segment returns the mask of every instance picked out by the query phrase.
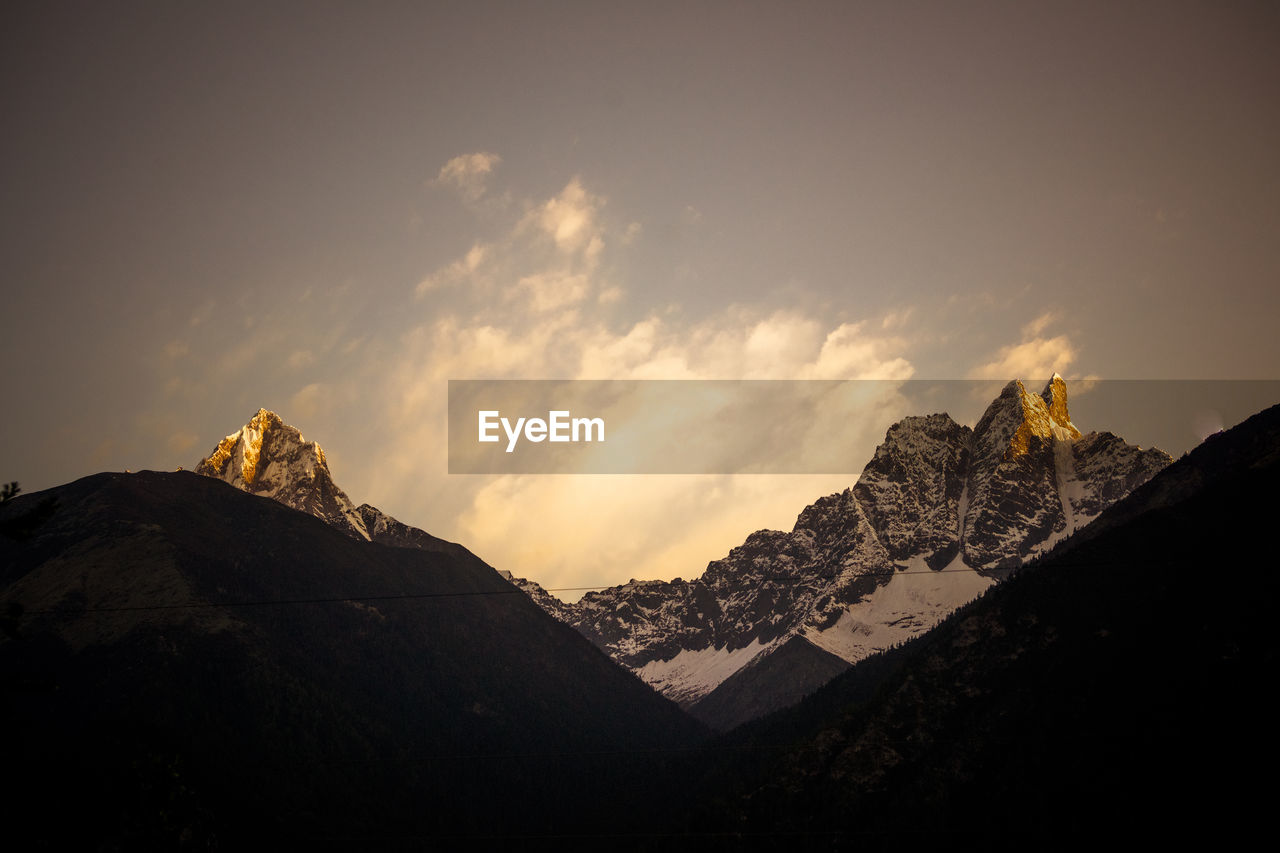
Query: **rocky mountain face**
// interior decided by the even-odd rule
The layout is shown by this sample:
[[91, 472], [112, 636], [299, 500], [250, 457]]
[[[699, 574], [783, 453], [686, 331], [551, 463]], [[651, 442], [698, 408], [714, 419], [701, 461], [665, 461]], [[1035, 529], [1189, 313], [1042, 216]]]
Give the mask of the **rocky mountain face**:
[[[795, 701], [831, 677], [833, 666], [848, 665], [924, 632], [1022, 562], [1048, 550], [1168, 464], [1169, 455], [1128, 445], [1111, 433], [1081, 433], [1070, 420], [1065, 380], [1055, 374], [1040, 394], [1031, 393], [1018, 381], [1009, 382], [971, 430], [943, 414], [907, 418], [891, 427], [854, 487], [820, 499], [800, 514], [791, 532], [759, 530], [693, 581], [638, 581], [586, 595], [577, 604], [564, 604], [531, 582], [515, 579], [547, 611], [570, 624], [650, 684], [714, 726], [727, 727]], [[785, 646], [787, 666], [766, 665], [767, 659]], [[759, 707], [761, 691], [776, 698], [769, 707]]]

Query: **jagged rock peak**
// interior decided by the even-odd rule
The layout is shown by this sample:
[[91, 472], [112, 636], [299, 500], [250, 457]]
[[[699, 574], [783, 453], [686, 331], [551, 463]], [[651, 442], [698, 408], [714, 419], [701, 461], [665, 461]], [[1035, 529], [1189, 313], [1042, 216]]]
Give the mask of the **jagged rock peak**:
[[1056, 371], [1046, 385], [1040, 396], [1045, 402], [1051, 422], [1068, 432], [1071, 438], [1081, 438], [1081, 432], [1072, 424], [1068, 410], [1068, 402], [1066, 382]]
[[[252, 487], [262, 471], [269, 466], [271, 459], [262, 457], [264, 444], [269, 450], [285, 445], [300, 452], [300, 456], [313, 463], [306, 472], [314, 476], [314, 467], [327, 467], [323, 451], [318, 444], [304, 440], [299, 430], [286, 424], [279, 415], [265, 408], [260, 408], [245, 425], [219, 442], [211, 454], [197, 465], [196, 473], [216, 477], [237, 486]], [[284, 434], [277, 436], [271, 435], [278, 431]]]
[[196, 473], [222, 480], [249, 493], [271, 498], [300, 511], [314, 515], [358, 538], [370, 539], [365, 523], [351, 501], [333, 481], [324, 452], [317, 443], [306, 441], [298, 429], [287, 424], [276, 413], [261, 407], [245, 425], [219, 442], [210, 455], [195, 466]]
[[1056, 372], [1040, 395], [1029, 393], [1021, 381], [1013, 380], [1008, 383], [980, 421], [977, 432], [986, 432], [988, 428], [1003, 423], [1003, 428], [996, 431], [996, 435], [1008, 434], [1007, 444], [1003, 443], [1003, 456], [1007, 459], [1022, 456], [1051, 445], [1054, 439], [1072, 441], [1081, 438], [1081, 433], [1071, 422], [1068, 411], [1066, 383]]

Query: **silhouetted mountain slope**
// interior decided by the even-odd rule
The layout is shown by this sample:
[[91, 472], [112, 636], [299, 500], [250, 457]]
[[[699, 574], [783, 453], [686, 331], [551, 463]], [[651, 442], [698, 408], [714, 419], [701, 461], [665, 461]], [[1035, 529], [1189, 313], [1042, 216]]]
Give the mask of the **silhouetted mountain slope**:
[[743, 728], [719, 743], [728, 760], [700, 778], [691, 828], [767, 841], [775, 833], [814, 833], [841, 846], [882, 849], [965, 840], [1031, 849], [1084, 839], [1096, 844], [1122, 836], [1153, 840], [1210, 840], [1219, 848], [1264, 827], [1272, 797], [1264, 779], [1280, 756], [1270, 690], [1280, 651], [1273, 615], [1279, 589], [1271, 531], [1277, 511], [1276, 483], [1280, 472], [1280, 413], [1277, 406], [1206, 442], [1114, 508], [1115, 525], [1071, 542], [962, 609], [933, 631], [896, 651], [862, 662], [798, 706]]
[[[587, 827], [610, 812], [610, 794], [672, 749], [699, 739], [701, 727], [469, 554], [390, 547], [353, 538], [310, 516], [195, 474], [98, 474], [0, 506], [0, 609], [6, 616], [0, 647], [6, 768], [23, 790], [6, 801], [8, 827], [26, 837], [65, 843], [130, 847], [188, 839], [239, 844], [262, 834], [289, 839], [518, 832], [537, 834], [568, 826]], [[6, 522], [25, 517], [51, 497], [57, 506], [25, 536], [13, 537]]]

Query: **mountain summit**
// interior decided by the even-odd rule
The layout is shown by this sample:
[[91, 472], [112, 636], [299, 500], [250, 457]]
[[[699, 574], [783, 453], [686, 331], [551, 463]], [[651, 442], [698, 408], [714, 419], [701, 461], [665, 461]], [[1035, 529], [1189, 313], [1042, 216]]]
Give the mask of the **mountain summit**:
[[354, 537], [366, 540], [371, 538], [365, 520], [347, 496], [333, 481], [323, 451], [317, 443], [306, 441], [299, 430], [286, 424], [275, 412], [261, 408], [243, 427], [221, 440], [210, 455], [196, 466], [196, 473], [220, 479], [244, 491], [272, 499], [323, 520]]
[[420, 550], [445, 552], [479, 562], [467, 549], [400, 522], [368, 503], [356, 506], [333, 480], [323, 451], [318, 443], [306, 441], [298, 429], [285, 423], [279, 415], [265, 408], [261, 408], [243, 427], [221, 440], [211, 453], [196, 465], [195, 473], [222, 480], [245, 492], [268, 498], [320, 519], [353, 538], [398, 547], [412, 547]]

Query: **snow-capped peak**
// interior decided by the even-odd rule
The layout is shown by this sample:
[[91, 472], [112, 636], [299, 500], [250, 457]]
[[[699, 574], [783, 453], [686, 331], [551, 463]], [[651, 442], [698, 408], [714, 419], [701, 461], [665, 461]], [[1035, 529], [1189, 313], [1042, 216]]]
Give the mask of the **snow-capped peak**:
[[293, 508], [318, 517], [358, 538], [370, 539], [365, 522], [352, 502], [332, 480], [323, 451], [317, 443], [306, 441], [299, 430], [287, 424], [274, 412], [261, 408], [245, 425], [219, 442], [211, 454], [197, 465], [195, 472], [220, 479], [249, 493], [271, 498]]

